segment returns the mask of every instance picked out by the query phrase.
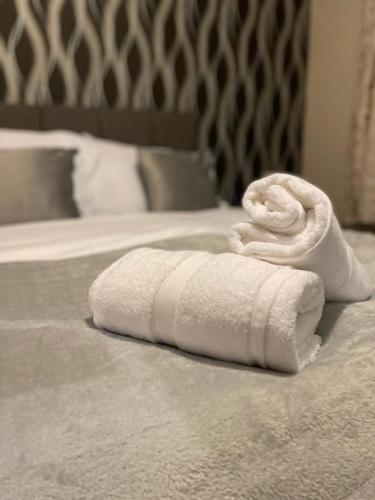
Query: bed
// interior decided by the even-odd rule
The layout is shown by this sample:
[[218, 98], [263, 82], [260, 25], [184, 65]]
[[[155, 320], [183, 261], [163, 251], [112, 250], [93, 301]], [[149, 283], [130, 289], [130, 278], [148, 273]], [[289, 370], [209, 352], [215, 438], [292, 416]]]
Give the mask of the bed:
[[[70, 219], [1, 226], [0, 234], [0, 499], [179, 499], [332, 499], [373, 500], [375, 488], [375, 366], [374, 360], [375, 300], [353, 304], [327, 304], [318, 331], [324, 341], [317, 360], [299, 374], [294, 376], [217, 361], [185, 353], [166, 346], [157, 346], [95, 330], [87, 302], [88, 288], [98, 273], [117, 258], [133, 248], [144, 245], [168, 249], [201, 249], [219, 252], [228, 250], [226, 232], [229, 226], [245, 216], [239, 208], [219, 208], [195, 212], [148, 213]], [[346, 237], [375, 282], [375, 235], [347, 230]]]

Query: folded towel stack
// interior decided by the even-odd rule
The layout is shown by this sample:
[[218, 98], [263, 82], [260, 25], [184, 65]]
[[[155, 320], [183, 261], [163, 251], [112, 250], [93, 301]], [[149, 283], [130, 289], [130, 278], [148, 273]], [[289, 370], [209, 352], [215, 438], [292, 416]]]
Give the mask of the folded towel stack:
[[216, 255], [205, 252], [182, 251], [174, 252], [143, 248], [130, 252], [103, 272], [92, 285], [89, 298], [95, 325], [100, 328], [154, 342], [166, 343], [190, 352], [230, 361], [288, 372], [297, 372], [314, 359], [321, 342], [315, 331], [321, 316], [325, 295], [328, 300], [345, 301], [367, 300], [371, 292], [369, 281], [364, 270], [345, 241], [328, 197], [317, 188], [298, 178], [285, 174], [274, 174], [249, 185], [243, 199], [243, 206], [249, 217], [249, 221], [236, 224], [230, 230], [229, 237], [231, 248], [235, 252]]
[[249, 217], [249, 221], [238, 223], [232, 227], [229, 234], [231, 249], [238, 254], [250, 256], [277, 264], [286, 265], [315, 272], [322, 278], [325, 290], [326, 301], [359, 301], [368, 299], [371, 294], [371, 290], [368, 278], [363, 268], [344, 239], [329, 199], [322, 191], [302, 179], [286, 174], [274, 174], [250, 184], [243, 197], [243, 206]]
[[287, 372], [297, 372], [315, 357], [320, 345], [320, 338], [313, 333], [321, 316], [324, 299], [323, 287], [320, 278], [312, 273], [275, 265], [230, 253], [216, 254], [194, 251], [170, 251], [142, 248], [128, 253], [103, 272], [92, 285], [89, 296], [94, 322], [97, 327], [149, 341], [169, 344], [190, 352], [210, 356], [215, 358], [275, 369]]

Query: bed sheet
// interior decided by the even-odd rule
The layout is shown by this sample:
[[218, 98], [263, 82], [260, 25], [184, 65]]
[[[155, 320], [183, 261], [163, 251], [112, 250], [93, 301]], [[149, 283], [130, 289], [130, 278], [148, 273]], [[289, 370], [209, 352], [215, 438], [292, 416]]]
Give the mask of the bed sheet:
[[145, 245], [153, 241], [193, 234], [225, 234], [231, 225], [247, 218], [241, 208], [222, 208], [190, 212], [143, 212], [119, 216], [99, 216], [0, 226], [0, 262], [44, 260], [52, 260], [96, 254], [122, 248], [131, 245]]

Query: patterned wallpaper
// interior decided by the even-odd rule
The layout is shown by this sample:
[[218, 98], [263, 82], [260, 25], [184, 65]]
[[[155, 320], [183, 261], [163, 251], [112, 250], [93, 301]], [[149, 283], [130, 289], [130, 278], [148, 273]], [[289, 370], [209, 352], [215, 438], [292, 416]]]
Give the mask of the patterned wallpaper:
[[265, 169], [298, 170], [300, 160], [307, 32], [308, 0], [0, 0], [0, 101], [10, 103], [82, 105], [88, 107], [107, 106], [121, 108], [194, 111], [199, 113], [199, 138], [201, 147], [211, 146], [218, 155], [218, 172], [222, 193], [230, 199], [236, 198], [251, 179]]

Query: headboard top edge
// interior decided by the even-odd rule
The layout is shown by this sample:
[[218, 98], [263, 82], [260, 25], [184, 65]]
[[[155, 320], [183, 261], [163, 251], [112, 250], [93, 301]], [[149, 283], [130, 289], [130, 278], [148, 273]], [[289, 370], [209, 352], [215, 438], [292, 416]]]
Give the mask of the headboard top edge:
[[144, 146], [155, 146], [172, 147], [178, 149], [197, 149], [197, 131], [198, 117], [196, 113], [158, 110], [137, 110], [130, 108], [119, 109], [102, 107], [90, 108], [78, 106], [52, 105], [48, 106], [9, 104], [0, 104], [0, 128], [24, 129], [38, 131], [43, 131], [61, 129], [77, 132], [87, 132], [100, 138]]

